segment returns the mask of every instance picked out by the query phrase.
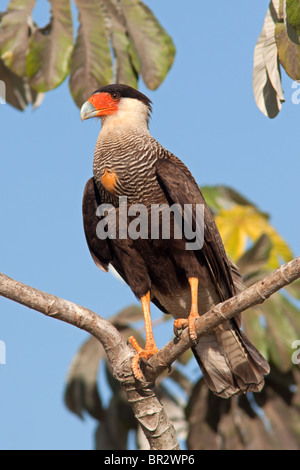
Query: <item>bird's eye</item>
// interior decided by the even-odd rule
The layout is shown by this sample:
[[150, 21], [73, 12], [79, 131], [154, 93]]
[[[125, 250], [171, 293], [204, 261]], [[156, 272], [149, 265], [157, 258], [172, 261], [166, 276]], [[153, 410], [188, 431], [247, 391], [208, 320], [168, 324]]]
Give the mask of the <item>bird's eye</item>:
[[112, 100], [115, 101], [119, 101], [120, 99], [120, 93], [118, 92], [112, 92], [111, 95]]

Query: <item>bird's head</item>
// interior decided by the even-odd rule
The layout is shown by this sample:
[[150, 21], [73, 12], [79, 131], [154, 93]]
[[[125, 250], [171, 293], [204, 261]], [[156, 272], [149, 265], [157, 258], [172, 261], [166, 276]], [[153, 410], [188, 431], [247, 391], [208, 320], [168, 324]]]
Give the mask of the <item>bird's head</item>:
[[111, 125], [115, 126], [125, 124], [135, 126], [139, 123], [148, 125], [148, 123], [151, 111], [151, 102], [149, 98], [137, 90], [129, 86], [120, 84], [111, 84], [103, 87], [95, 91], [83, 105], [81, 108], [81, 119], [84, 120], [94, 117], [100, 117], [102, 124], [110, 122]]

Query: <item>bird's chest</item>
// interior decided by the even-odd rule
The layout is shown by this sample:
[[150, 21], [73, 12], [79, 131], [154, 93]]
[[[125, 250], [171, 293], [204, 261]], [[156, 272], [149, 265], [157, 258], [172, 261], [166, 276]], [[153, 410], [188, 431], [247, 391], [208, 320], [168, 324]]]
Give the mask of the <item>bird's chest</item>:
[[115, 153], [105, 152], [102, 156], [94, 161], [94, 176], [98, 185], [101, 185], [109, 195], [119, 198], [126, 197], [129, 204], [155, 202], [162, 197], [162, 192], [156, 178], [155, 169], [156, 159], [148, 159], [143, 155], [132, 155], [121, 153], [117, 154]]

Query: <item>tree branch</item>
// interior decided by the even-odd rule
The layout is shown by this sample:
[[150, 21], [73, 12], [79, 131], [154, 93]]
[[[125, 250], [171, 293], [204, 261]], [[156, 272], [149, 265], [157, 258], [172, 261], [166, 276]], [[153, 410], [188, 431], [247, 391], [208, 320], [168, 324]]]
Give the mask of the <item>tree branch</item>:
[[[0, 273], [0, 295], [38, 311], [48, 316], [61, 320], [86, 331], [97, 338], [105, 349], [113, 374], [123, 386], [136, 417], [140, 423], [153, 450], [167, 450], [179, 448], [174, 429], [164, 411], [163, 407], [150, 387], [141, 388], [135, 383], [131, 370], [132, 350], [124, 341], [114, 326], [97, 314], [86, 308], [23, 284]], [[263, 302], [278, 290], [293, 282], [300, 277], [300, 256], [280, 268], [237, 295], [219, 304], [196, 320], [196, 330], [198, 338], [225, 321], [251, 307]], [[192, 346], [186, 329], [181, 335], [180, 339], [176, 338], [171, 341], [149, 360], [150, 367], [146, 366], [145, 377], [149, 382], [153, 382], [162, 371], [167, 368], [185, 351]]]
[[[300, 256], [281, 266], [275, 271], [237, 295], [215, 306], [195, 321], [196, 332], [198, 339], [220, 324], [240, 313], [254, 306], [262, 303], [277, 291], [293, 282], [300, 277]], [[154, 356], [148, 362], [151, 367], [147, 367], [145, 374], [148, 380], [154, 380], [165, 368], [170, 366], [179, 356], [192, 346], [187, 329], [182, 332], [179, 341], [176, 337], [165, 346]]]
[[151, 388], [147, 386], [142, 388], [135, 381], [131, 369], [133, 354], [132, 348], [128, 346], [114, 326], [91, 310], [66, 300], [44, 292], [12, 279], [5, 275], [0, 273], [0, 295], [42, 313], [47, 316], [61, 320], [85, 331], [96, 337], [101, 343], [105, 350], [114, 377], [122, 384], [134, 413], [146, 436], [152, 450], [171, 450], [180, 449], [174, 428], [160, 402]]

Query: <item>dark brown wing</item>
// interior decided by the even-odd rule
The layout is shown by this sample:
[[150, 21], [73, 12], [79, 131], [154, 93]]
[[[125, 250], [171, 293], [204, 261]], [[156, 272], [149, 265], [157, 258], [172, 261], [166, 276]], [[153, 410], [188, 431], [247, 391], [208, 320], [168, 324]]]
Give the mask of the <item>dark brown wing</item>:
[[[86, 184], [84, 191], [82, 206], [83, 222], [86, 239], [90, 252], [95, 263], [100, 269], [106, 272], [108, 271], [108, 265], [111, 264], [126, 283], [131, 287], [131, 282], [127, 277], [121, 263], [115, 253], [114, 247], [118, 244], [118, 240], [111, 241], [109, 238], [103, 240], [97, 237], [96, 229], [100, 219], [96, 213], [98, 206], [102, 203], [100, 194], [95, 182], [94, 178], [90, 178]], [[151, 300], [157, 307], [165, 313], [169, 313], [164, 308], [155, 297]], [[122, 251], [126, 250], [126, 240], [122, 240]]]
[[[186, 204], [204, 204], [204, 242], [202, 248], [193, 252], [201, 264], [205, 263], [214, 285], [221, 301], [234, 296], [242, 287], [242, 282], [237, 267], [232, 264], [227, 256], [218, 230], [212, 215], [206, 204], [201, 192], [189, 171], [176, 157], [171, 156], [173, 161], [162, 159], [157, 162], [156, 171], [158, 181], [170, 204], [179, 204], [182, 208]], [[221, 393], [211, 379], [215, 375], [216, 363], [215, 358], [210, 362], [206, 351], [201, 357], [201, 340], [193, 350], [204, 375], [214, 392], [223, 396], [228, 396], [233, 393], [238, 393], [242, 390], [257, 391], [261, 389], [263, 382], [263, 375], [269, 373], [269, 365], [240, 329], [241, 321], [241, 316], [237, 316], [218, 329], [232, 331], [230, 342], [223, 341], [223, 331], [219, 334], [218, 341], [221, 345], [222, 354], [226, 356], [227, 363], [231, 363], [231, 371], [238, 382], [238, 387], [229, 383], [223, 370], [217, 372], [217, 383], [221, 376]], [[194, 216], [192, 221], [194, 232], [196, 227], [196, 221]], [[245, 349], [249, 355], [244, 353]], [[195, 216], [195, 209], [192, 214]], [[231, 388], [231, 393], [227, 390]]]
[[[230, 262], [227, 256], [218, 230], [213, 217], [196, 182], [180, 161], [181, 166], [167, 159], [162, 159], [157, 161], [156, 170], [157, 179], [165, 194], [170, 204], [179, 204], [182, 208], [186, 204], [193, 204], [193, 209], [192, 226], [194, 232], [196, 230], [195, 205], [197, 204], [204, 205], [204, 240], [203, 247], [199, 250], [195, 250], [195, 255], [200, 261], [204, 261], [210, 274], [211, 278], [218, 293], [221, 301], [236, 294], [236, 290], [232, 275], [239, 276], [237, 271]], [[226, 290], [224, 293], [224, 283]]]
[[96, 233], [97, 225], [99, 222], [99, 217], [96, 216], [97, 207], [101, 204], [100, 195], [95, 183], [94, 178], [90, 178], [87, 182], [84, 191], [82, 206], [83, 222], [86, 239], [88, 246], [95, 264], [103, 271], [107, 272], [109, 263], [112, 261], [113, 257], [108, 239], [102, 240], [98, 238]]

